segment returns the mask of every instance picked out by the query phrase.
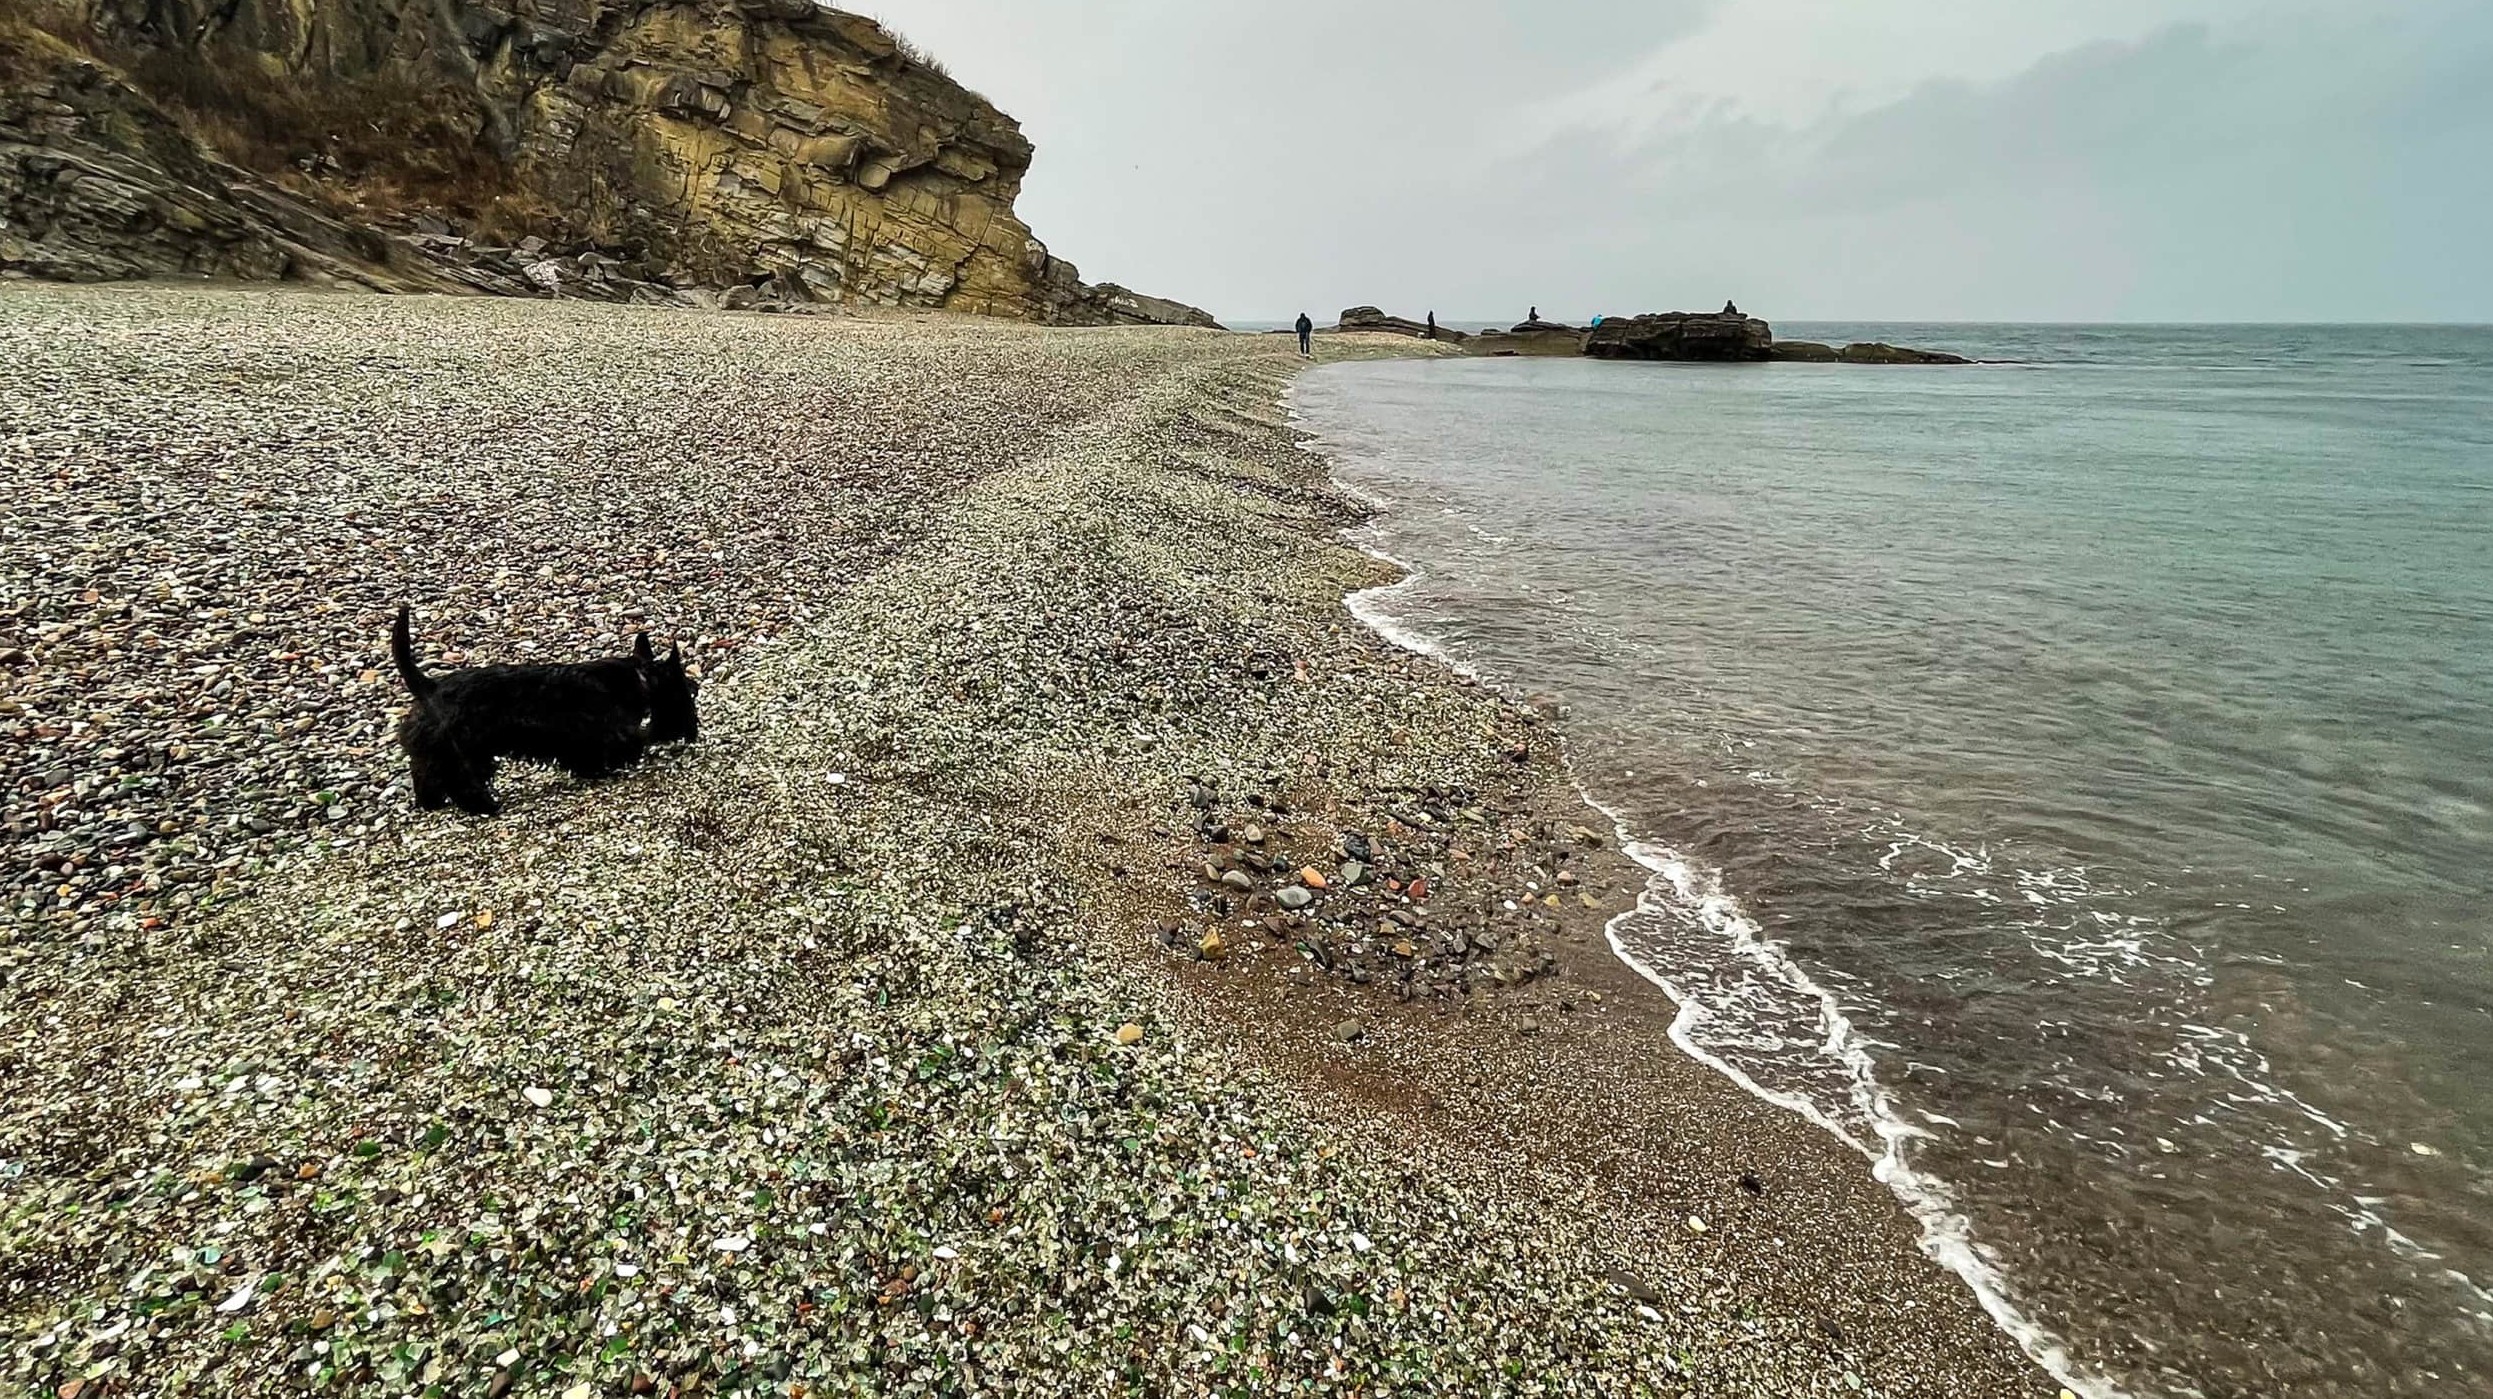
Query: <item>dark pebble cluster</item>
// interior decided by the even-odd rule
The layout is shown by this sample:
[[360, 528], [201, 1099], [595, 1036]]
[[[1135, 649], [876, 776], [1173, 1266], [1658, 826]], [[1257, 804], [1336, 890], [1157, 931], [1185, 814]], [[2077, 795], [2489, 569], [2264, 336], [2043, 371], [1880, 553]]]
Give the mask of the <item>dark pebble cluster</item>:
[[[1470, 790], [1427, 787], [1373, 794], [1319, 822], [1293, 810], [1280, 792], [1248, 791], [1228, 802], [1215, 785], [1196, 782], [1189, 792], [1202, 859], [1196, 868], [1195, 919], [1162, 921], [1158, 939], [1173, 950], [1215, 960], [1260, 940], [1290, 948], [1323, 973], [1383, 990], [1404, 1001], [1475, 1002], [1553, 974], [1559, 964], [1550, 943], [1561, 905], [1602, 906], [1572, 867], [1607, 840], [1588, 826], [1536, 817], [1521, 786], [1490, 800]], [[1341, 828], [1333, 822], [1363, 810], [1366, 829]], [[1511, 755], [1520, 766], [1531, 754], [1521, 746]]]

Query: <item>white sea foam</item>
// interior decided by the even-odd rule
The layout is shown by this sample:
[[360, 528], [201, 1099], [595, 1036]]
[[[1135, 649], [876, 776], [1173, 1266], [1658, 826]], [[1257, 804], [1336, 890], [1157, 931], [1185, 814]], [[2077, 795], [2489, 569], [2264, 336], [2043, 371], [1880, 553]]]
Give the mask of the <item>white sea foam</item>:
[[[1624, 851], [1650, 874], [1635, 909], [1612, 918], [1604, 929], [1613, 954], [1669, 997], [1677, 1008], [1669, 1033], [1677, 1048], [1765, 1102], [1804, 1117], [1864, 1155], [1874, 1177], [1894, 1194], [1917, 1222], [1923, 1252], [1963, 1280], [1996, 1324], [2057, 1381], [2085, 1399], [2124, 1399], [2124, 1392], [2106, 1378], [2080, 1368], [2056, 1338], [2015, 1304], [1992, 1256], [1977, 1240], [1946, 1183], [1910, 1164], [1909, 1144], [1932, 1133], [1907, 1121], [1877, 1077], [1869, 1049], [1836, 997], [1793, 962], [1721, 885], [1718, 874], [1695, 866], [1676, 851], [1636, 836], [1621, 813], [1587, 792], [1570, 768], [1570, 777], [1583, 801], [1610, 821]], [[1815, 1052], [1842, 1071], [1850, 1111], [1760, 1081], [1713, 1047], [1741, 1035], [1755, 1036], [1760, 1026], [1722, 1026], [1716, 1036], [1704, 1033], [1718, 1013], [1659, 969], [1640, 960], [1622, 943], [1620, 926], [1637, 915], [1690, 916], [1719, 937], [1726, 955], [1745, 961], [1759, 976], [1816, 1009]], [[1439, 638], [1399, 618], [1392, 607], [1426, 576], [1412, 570], [1398, 582], [1349, 594], [1344, 601], [1352, 615], [1395, 646], [1442, 661], [1466, 676], [1478, 675]], [[1362, 551], [1407, 569], [1411, 566], [1365, 544]], [[1773, 1047], [1788, 1047], [1789, 1041], [1777, 1036]]]
[[[1395, 646], [1437, 660], [1465, 677], [1477, 679], [1477, 673], [1437, 638], [1397, 616], [1395, 604], [1410, 597], [1427, 575], [1413, 562], [1390, 553], [1377, 545], [1375, 525], [1362, 525], [1345, 532], [1344, 539], [1365, 554], [1402, 572], [1397, 581], [1346, 594], [1345, 605], [1355, 618]], [[1336, 488], [1380, 513], [1393, 505], [1391, 498], [1345, 479], [1337, 470], [1329, 474]], [[1302, 429], [1298, 447], [1330, 463], [1321, 438]]]
[[1467, 678], [1478, 679], [1477, 673], [1429, 634], [1398, 619], [1391, 610], [1391, 602], [1417, 585], [1424, 576], [1386, 555], [1370, 549], [1373, 556], [1406, 569], [1406, 576], [1398, 582], [1349, 594], [1344, 601], [1354, 617], [1389, 642], [1400, 648], [1435, 659]]
[[[1621, 812], [1597, 799], [1576, 780], [1576, 789], [1587, 805], [1609, 818], [1624, 851], [1650, 874], [1637, 906], [1606, 924], [1607, 941], [1620, 960], [1663, 991], [1679, 1009], [1669, 1032], [1677, 1047], [1758, 1097], [1809, 1119], [1870, 1159], [1873, 1178], [1887, 1186], [1916, 1220], [1924, 1253], [1961, 1278], [1994, 1321], [2040, 1366], [2084, 1399], [2118, 1399], [2123, 1393], [2110, 1379], [2081, 1369], [2056, 1338], [2015, 1304], [1991, 1254], [1975, 1239], [1946, 1182], [1911, 1165], [1910, 1144], [1932, 1133], [1907, 1121], [1877, 1077], [1875, 1063], [1837, 997], [1796, 965], [1722, 886], [1716, 873], [1698, 868], [1677, 852], [1637, 836]], [[1757, 973], [1817, 1004], [1823, 1055], [1843, 1068], [1850, 1084], [1850, 1122], [1805, 1096], [1769, 1088], [1706, 1046], [1699, 1034], [1712, 1011], [1674, 982], [1669, 974], [1638, 959], [1621, 941], [1620, 927], [1638, 914], [1667, 914], [1689, 911], [1719, 936], [1728, 955], [1748, 962]]]

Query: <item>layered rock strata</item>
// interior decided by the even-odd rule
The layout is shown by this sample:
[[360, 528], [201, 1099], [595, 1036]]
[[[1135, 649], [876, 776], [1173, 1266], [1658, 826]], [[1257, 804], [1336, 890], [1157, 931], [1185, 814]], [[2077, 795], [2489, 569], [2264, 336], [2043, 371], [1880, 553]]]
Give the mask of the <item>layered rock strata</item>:
[[0, 27], [0, 266], [45, 277], [326, 275], [383, 287], [454, 285], [480, 290], [625, 298], [700, 287], [774, 302], [933, 307], [1059, 323], [1214, 323], [1201, 310], [1109, 285], [1087, 286], [1013, 212], [1033, 151], [1016, 123], [869, 19], [796, 0], [219, 0], [43, 0], [30, 19]]
[[98, 281], [176, 274], [218, 279], [336, 281], [382, 290], [446, 289], [449, 285], [383, 234], [342, 221], [312, 202], [260, 182], [204, 152], [152, 104], [104, 71], [64, 50], [0, 56], [0, 269], [52, 280]]

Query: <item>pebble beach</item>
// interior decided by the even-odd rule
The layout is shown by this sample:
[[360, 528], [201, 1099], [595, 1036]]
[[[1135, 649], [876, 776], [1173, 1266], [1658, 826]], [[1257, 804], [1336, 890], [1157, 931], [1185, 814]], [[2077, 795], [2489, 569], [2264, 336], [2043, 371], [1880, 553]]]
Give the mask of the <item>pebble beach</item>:
[[[1342, 605], [1392, 573], [1339, 538], [1364, 512], [1293, 439], [1281, 398], [1304, 363], [1282, 338], [1182, 329], [1055, 330], [964, 317], [757, 315], [611, 305], [151, 286], [0, 289], [0, 1391], [46, 1395], [1341, 1394], [2041, 1396], [2061, 1392], [1934, 1262], [1859, 1155], [1672, 1051], [1669, 1002], [1610, 958], [1600, 932], [1642, 883], [1565, 774], [1561, 720], [1385, 644]], [[699, 663], [704, 737], [594, 785], [513, 764], [499, 819], [413, 811], [390, 727], [405, 700], [384, 645], [401, 601], [434, 664], [619, 655], [642, 629]], [[1319, 359], [1420, 352], [1397, 336], [1319, 336]]]

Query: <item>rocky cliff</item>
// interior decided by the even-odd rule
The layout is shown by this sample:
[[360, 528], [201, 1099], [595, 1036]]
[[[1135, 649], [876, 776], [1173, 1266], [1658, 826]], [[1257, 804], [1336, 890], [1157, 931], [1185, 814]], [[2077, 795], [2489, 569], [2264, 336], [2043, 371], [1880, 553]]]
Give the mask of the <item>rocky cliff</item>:
[[27, 0], [24, 18], [0, 18], [0, 269], [73, 279], [166, 274], [330, 278], [383, 288], [451, 286], [496, 291], [937, 307], [1056, 323], [1213, 323], [1194, 307], [1082, 281], [1013, 212], [1033, 152], [1016, 123], [869, 19], [794, 0]]

